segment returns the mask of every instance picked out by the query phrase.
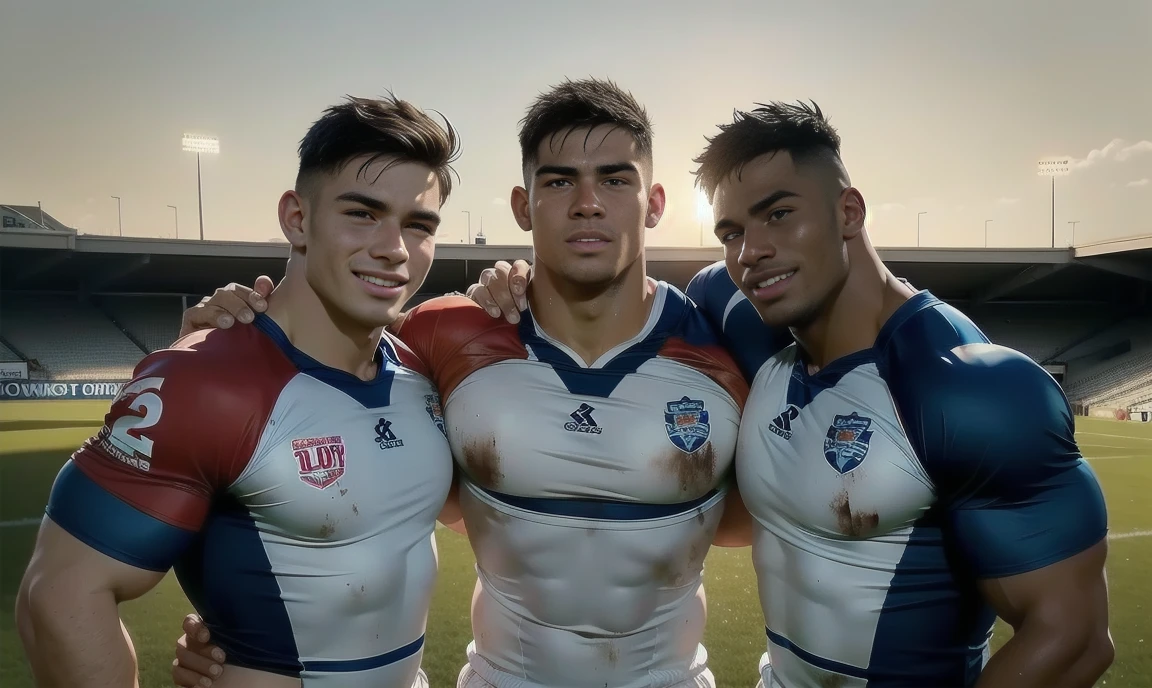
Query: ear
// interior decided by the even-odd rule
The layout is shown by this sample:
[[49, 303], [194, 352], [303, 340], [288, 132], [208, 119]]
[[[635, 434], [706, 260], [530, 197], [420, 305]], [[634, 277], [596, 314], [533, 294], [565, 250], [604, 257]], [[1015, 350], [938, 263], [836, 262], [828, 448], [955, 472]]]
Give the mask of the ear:
[[841, 233], [845, 240], [853, 239], [863, 231], [866, 214], [866, 204], [861, 192], [854, 187], [850, 187], [842, 192], [839, 202], [838, 214]]
[[656, 227], [662, 216], [665, 210], [666, 204], [666, 196], [664, 188], [658, 183], [654, 183], [649, 192], [645, 220], [645, 226], [650, 229]]
[[532, 225], [530, 213], [529, 198], [529, 193], [524, 187], [518, 186], [512, 190], [510, 197], [510, 203], [512, 212], [517, 223], [522, 230], [526, 232], [532, 231]]
[[281, 196], [278, 207], [278, 214], [283, 234], [293, 248], [302, 250], [306, 248], [307, 240], [305, 228], [305, 218], [306, 212], [304, 198], [294, 190], [288, 190]]

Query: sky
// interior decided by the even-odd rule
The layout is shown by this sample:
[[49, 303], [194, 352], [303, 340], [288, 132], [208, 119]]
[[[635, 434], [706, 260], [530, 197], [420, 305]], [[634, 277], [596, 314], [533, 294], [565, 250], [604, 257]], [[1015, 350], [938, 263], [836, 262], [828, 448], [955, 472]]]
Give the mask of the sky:
[[[931, 0], [631, 2], [466, 2], [206, 0], [180, 3], [157, 0], [0, 0], [0, 204], [37, 205], [82, 233], [118, 234], [118, 195], [124, 236], [163, 236], [197, 237], [196, 155], [180, 150], [183, 132], [218, 136], [221, 154], [201, 158], [206, 239], [255, 241], [282, 240], [276, 214], [277, 199], [295, 180], [298, 141], [323, 110], [349, 94], [371, 98], [389, 90], [423, 108], [443, 112], [461, 133], [460, 182], [444, 209], [439, 241], [458, 244], [482, 227], [489, 244], [529, 244], [509, 210], [509, 193], [521, 180], [516, 126], [533, 98], [563, 78], [606, 77], [635, 94], [655, 123], [655, 179], [666, 187], [669, 208], [646, 242], [658, 246], [717, 245], [694, 184], [692, 159], [733, 111], [771, 100], [816, 100], [842, 136], [844, 164], [869, 206], [868, 232], [879, 246], [1069, 246], [1107, 240], [1152, 234], [1152, 1], [1033, 0], [950, 2]], [[1071, 158], [1072, 174], [1056, 178], [1054, 220], [1051, 178], [1037, 175], [1037, 161], [1058, 156]]]

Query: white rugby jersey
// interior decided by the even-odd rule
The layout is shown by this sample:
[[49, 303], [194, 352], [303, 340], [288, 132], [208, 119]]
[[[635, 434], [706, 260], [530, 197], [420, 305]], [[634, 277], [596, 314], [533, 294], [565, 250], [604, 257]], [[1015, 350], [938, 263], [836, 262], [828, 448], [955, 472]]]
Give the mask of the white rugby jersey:
[[991, 344], [969, 319], [924, 291], [904, 303], [883, 327], [872, 348], [843, 357], [811, 375], [800, 350], [782, 333], [771, 333], [719, 264], [698, 275], [688, 290], [719, 328], [745, 370], [755, 372], [737, 449], [737, 478], [743, 500], [756, 522], [753, 551], [772, 667], [764, 672], [764, 685], [791, 688], [832, 685], [844, 687], [974, 686], [988, 657], [988, 645], [995, 614], [976, 588], [979, 580], [1015, 575], [1050, 565], [1087, 549], [1106, 535], [1106, 515], [1101, 490], [1074, 442], [1072, 415], [1059, 385], [1040, 366], [1018, 352]]
[[433, 528], [451, 485], [453, 466], [435, 391], [411, 352], [385, 338], [380, 345], [378, 375], [370, 382], [320, 364], [294, 348], [270, 317], [259, 315], [254, 326], [198, 333], [144, 359], [111, 407], [104, 429], [72, 457], [56, 480], [46, 514], [71, 534], [107, 555], [139, 568], [163, 572], [173, 566], [185, 592], [232, 665], [301, 678], [305, 687], [373, 688], [411, 685], [420, 667], [426, 620], [437, 568]]
[[679, 291], [660, 283], [644, 330], [590, 365], [539, 329], [528, 311], [517, 326], [493, 319], [467, 298], [447, 297], [426, 302], [410, 312], [399, 335], [427, 363], [443, 396], [448, 437], [463, 474], [461, 500], [465, 523], [477, 558], [478, 588], [471, 611], [476, 653], [497, 669], [499, 687], [668, 686], [692, 678], [706, 620], [701, 569], [722, 512], [746, 386], [735, 364], [718, 345], [706, 323]]

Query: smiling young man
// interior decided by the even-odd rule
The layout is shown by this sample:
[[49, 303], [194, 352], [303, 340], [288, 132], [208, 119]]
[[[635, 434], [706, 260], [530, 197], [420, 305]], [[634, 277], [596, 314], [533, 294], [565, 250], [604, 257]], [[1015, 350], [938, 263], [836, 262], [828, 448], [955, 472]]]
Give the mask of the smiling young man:
[[[732, 352], [754, 376], [737, 452], [737, 482], [754, 523], [753, 553], [768, 637], [768, 656], [762, 666], [764, 686], [959, 686], [1031, 688], [1092, 686], [1112, 661], [1105, 574], [1107, 515], [1099, 484], [1076, 446], [1072, 415], [1060, 387], [1039, 365], [1018, 352], [992, 344], [968, 318], [925, 291], [916, 292], [889, 273], [867, 238], [864, 196], [852, 186], [839, 154], [839, 136], [815, 106], [775, 103], [735, 115], [699, 156], [698, 180], [711, 199], [726, 261], [697, 276], [689, 292], [723, 333]], [[1016, 629], [1011, 641], [989, 658], [989, 637], [997, 614]], [[795, 344], [773, 346], [770, 328], [790, 330]]]
[[[474, 636], [458, 685], [509, 688], [714, 686], [702, 642], [706, 613], [701, 570], [710, 545], [719, 535], [746, 384], [731, 358], [720, 349], [707, 324], [681, 292], [645, 276], [644, 235], [664, 213], [664, 190], [652, 180], [651, 128], [645, 111], [631, 96], [610, 83], [591, 79], [561, 84], [536, 99], [522, 124], [520, 138], [525, 184], [511, 192], [512, 211], [522, 229], [531, 232], [538, 273], [527, 296], [530, 306], [518, 323], [496, 321], [463, 296], [434, 299], [407, 313], [398, 335], [426, 361], [442, 394], [449, 439], [462, 472], [460, 505], [477, 561], [478, 581], [471, 610]], [[186, 320], [193, 326], [212, 324], [230, 302], [219, 299], [195, 308]]]
[[136, 658], [116, 605], [147, 593], [173, 567], [182, 587], [227, 656], [228, 667], [215, 685], [251, 688], [409, 686], [427, 684], [420, 667], [427, 614], [437, 567], [432, 528], [451, 488], [453, 467], [434, 388], [409, 350], [382, 333], [424, 281], [432, 262], [439, 209], [451, 191], [451, 163], [457, 153], [457, 136], [405, 101], [352, 99], [327, 111], [302, 140], [297, 185], [279, 199], [279, 220], [291, 248], [285, 277], [251, 327], [198, 332], [144, 359], [111, 407], [103, 430], [72, 457], [55, 482], [33, 557], [19, 592], [16, 621], [39, 686], [136, 686]]

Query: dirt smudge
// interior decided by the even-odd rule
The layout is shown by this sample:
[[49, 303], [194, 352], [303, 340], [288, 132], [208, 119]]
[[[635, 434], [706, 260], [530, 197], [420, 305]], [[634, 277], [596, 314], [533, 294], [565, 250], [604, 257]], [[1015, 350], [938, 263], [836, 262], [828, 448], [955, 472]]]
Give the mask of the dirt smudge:
[[496, 441], [494, 437], [486, 437], [468, 441], [463, 448], [463, 456], [466, 469], [476, 483], [484, 487], [491, 488], [499, 487], [505, 475], [501, 471], [501, 459], [496, 447]]
[[690, 498], [702, 496], [715, 487], [716, 455], [711, 442], [707, 442], [702, 447], [691, 453], [686, 453], [673, 447], [658, 457], [655, 462], [658, 469], [665, 474], [675, 478], [681, 493]]
[[841, 490], [831, 502], [830, 507], [837, 521], [838, 530], [843, 534], [852, 537], [860, 537], [875, 530], [880, 522], [877, 512], [852, 511], [847, 490]]

